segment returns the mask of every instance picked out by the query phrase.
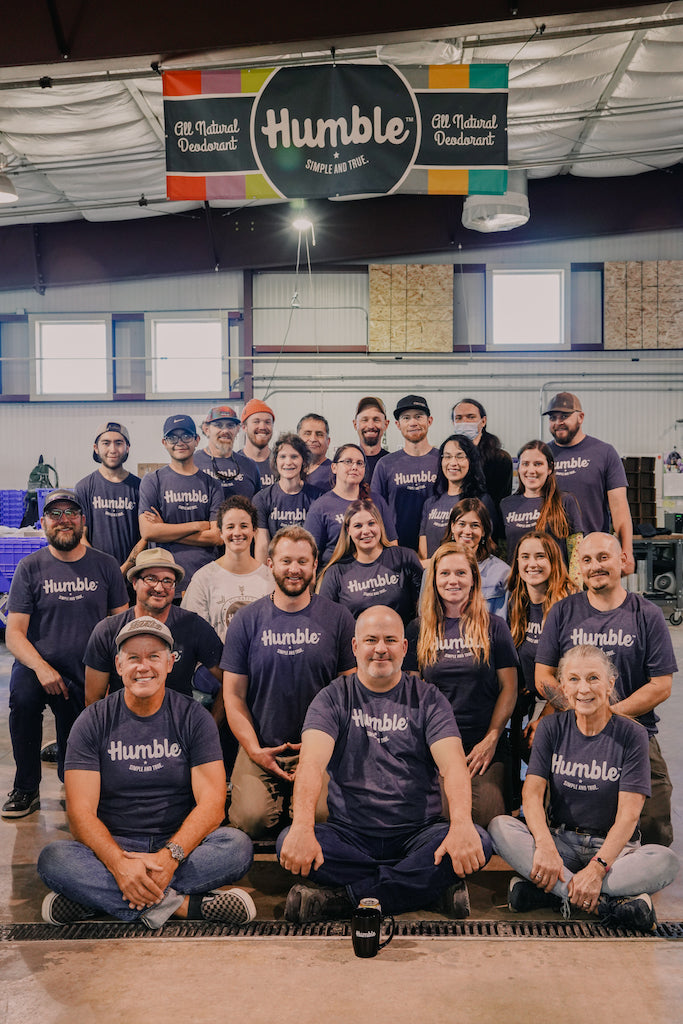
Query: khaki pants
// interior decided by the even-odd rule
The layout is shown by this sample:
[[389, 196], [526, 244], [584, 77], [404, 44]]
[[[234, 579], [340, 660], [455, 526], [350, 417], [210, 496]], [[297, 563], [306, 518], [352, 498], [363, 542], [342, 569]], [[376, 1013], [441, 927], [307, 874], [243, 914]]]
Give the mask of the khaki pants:
[[[229, 817], [231, 825], [242, 830], [253, 839], [276, 837], [280, 830], [290, 822], [293, 784], [270, 774], [252, 761], [240, 746], [232, 774], [232, 793]], [[325, 772], [322, 790], [316, 808], [316, 823], [327, 821], [327, 789], [328, 777]], [[276, 758], [282, 770], [289, 771], [298, 764], [298, 754]]]
[[673, 830], [671, 820], [671, 802], [672, 786], [665, 761], [656, 736], [651, 736], [649, 742], [649, 750], [651, 774], [651, 796], [646, 798], [639, 824], [642, 844], [656, 844], [669, 847], [673, 842]]

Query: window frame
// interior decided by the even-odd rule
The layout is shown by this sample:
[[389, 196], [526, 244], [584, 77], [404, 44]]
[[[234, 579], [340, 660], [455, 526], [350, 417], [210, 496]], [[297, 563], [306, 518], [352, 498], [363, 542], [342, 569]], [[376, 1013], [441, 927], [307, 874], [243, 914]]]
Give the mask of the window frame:
[[[30, 401], [48, 402], [53, 401], [89, 401], [104, 402], [113, 400], [113, 347], [112, 314], [84, 313], [54, 314], [32, 313], [28, 315], [29, 335], [29, 387]], [[38, 363], [43, 357], [39, 355], [40, 340], [38, 335], [42, 324], [58, 324], [62, 326], [85, 323], [97, 324], [105, 327], [105, 372], [106, 390], [102, 392], [54, 392], [46, 393], [38, 391], [39, 370]]]
[[[547, 354], [568, 352], [572, 350], [571, 325], [571, 263], [554, 263], [550, 265], [529, 263], [514, 266], [491, 263], [486, 265], [486, 277], [485, 292], [486, 314], [485, 335], [486, 351], [497, 354], [506, 353], [535, 352]], [[495, 343], [493, 335], [494, 327], [493, 306], [494, 277], [514, 275], [526, 275], [530, 277], [544, 275], [560, 275], [560, 329], [561, 341], [557, 343], [543, 343], [507, 344]]]
[[[144, 312], [145, 332], [145, 400], [177, 400], [181, 397], [190, 400], [209, 400], [239, 397], [241, 392], [235, 392], [231, 387], [232, 382], [238, 375], [231, 372], [232, 366], [239, 354], [239, 329], [244, 318], [237, 312], [221, 309], [220, 310], [170, 311]], [[156, 391], [153, 385], [155, 373], [154, 332], [156, 323], [199, 323], [208, 321], [219, 322], [221, 329], [220, 356], [220, 380], [218, 389], [204, 389], [197, 391], [182, 389], [175, 391]]]

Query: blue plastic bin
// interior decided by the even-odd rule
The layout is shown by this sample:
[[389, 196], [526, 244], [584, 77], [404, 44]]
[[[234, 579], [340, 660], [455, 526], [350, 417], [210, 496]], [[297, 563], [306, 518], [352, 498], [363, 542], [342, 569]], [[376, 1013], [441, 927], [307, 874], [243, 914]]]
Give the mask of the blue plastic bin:
[[7, 582], [11, 582], [18, 563], [25, 556], [47, 545], [47, 539], [43, 537], [0, 537], [0, 575], [6, 578]]
[[16, 528], [20, 527], [24, 513], [26, 490], [0, 490], [0, 525]]

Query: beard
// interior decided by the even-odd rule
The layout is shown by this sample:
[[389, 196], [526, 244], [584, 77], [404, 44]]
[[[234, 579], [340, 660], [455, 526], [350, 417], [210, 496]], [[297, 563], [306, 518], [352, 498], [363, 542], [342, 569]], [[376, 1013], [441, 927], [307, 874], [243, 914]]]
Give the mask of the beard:
[[69, 551], [73, 550], [80, 544], [83, 532], [83, 526], [79, 525], [66, 528], [53, 526], [49, 526], [45, 531], [49, 544], [58, 550], [63, 551]]
[[363, 444], [369, 447], [373, 447], [378, 444], [382, 435], [380, 428], [368, 427], [360, 430], [360, 437]]
[[550, 431], [556, 443], [563, 446], [567, 446], [571, 444], [581, 428], [581, 424], [578, 424], [573, 430], [565, 426], [567, 425], [561, 425], [561, 429], [562, 433], [559, 439], [553, 430]]
[[277, 586], [287, 597], [297, 597], [302, 595], [310, 586], [314, 578], [314, 572], [303, 572], [301, 577], [294, 580], [289, 579], [287, 574], [279, 573], [273, 568], [272, 573]]

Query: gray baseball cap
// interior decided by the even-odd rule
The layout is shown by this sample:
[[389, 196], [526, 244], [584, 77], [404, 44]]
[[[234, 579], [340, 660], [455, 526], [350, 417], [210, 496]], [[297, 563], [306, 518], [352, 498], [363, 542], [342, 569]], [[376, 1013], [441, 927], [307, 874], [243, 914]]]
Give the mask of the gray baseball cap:
[[172, 651], [174, 642], [171, 632], [165, 624], [150, 616], [143, 616], [131, 619], [118, 633], [115, 640], [117, 650], [120, 650], [123, 643], [135, 636], [145, 635], [159, 637]]

